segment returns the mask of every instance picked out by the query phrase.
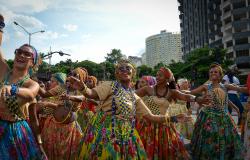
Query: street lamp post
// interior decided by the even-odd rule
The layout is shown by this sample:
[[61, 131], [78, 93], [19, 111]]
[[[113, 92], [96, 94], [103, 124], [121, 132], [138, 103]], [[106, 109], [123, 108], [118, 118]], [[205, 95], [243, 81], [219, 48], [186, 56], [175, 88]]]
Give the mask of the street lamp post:
[[43, 33], [46, 31], [42, 30], [34, 32], [30, 32], [26, 30], [23, 26], [19, 24], [15, 21], [14, 20], [14, 24], [22, 28], [29, 36], [29, 46], [31, 43], [31, 36], [34, 34], [39, 33]]

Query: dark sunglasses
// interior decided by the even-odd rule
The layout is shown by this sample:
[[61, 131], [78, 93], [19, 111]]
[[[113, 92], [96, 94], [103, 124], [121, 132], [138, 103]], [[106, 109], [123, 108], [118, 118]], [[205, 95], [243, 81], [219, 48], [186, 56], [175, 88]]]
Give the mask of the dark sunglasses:
[[15, 53], [15, 55], [19, 56], [23, 55], [24, 57], [29, 59], [32, 58], [33, 58], [33, 53], [26, 51], [25, 51], [21, 49], [16, 49], [14, 53]]
[[132, 70], [133, 69], [129, 66], [121, 66], [117, 69], [121, 72], [131, 72]]
[[69, 73], [68, 77], [69, 76], [71, 76], [79, 79], [80, 77], [80, 75], [76, 73], [73, 72]]

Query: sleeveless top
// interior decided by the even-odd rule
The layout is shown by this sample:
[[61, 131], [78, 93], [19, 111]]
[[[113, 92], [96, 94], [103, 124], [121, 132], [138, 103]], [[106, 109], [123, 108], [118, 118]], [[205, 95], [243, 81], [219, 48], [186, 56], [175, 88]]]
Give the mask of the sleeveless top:
[[[11, 121], [18, 121], [27, 119], [28, 115], [27, 106], [28, 105], [31, 103], [26, 103], [21, 106], [19, 105], [17, 101], [17, 97], [15, 96], [7, 95], [6, 98], [5, 102], [4, 102], [6, 106], [9, 111], [10, 114], [9, 114], [5, 112], [0, 110], [0, 119]], [[0, 88], [3, 89], [4, 85], [11, 85], [9, 84], [9, 80], [10, 74], [12, 72], [9, 72], [2, 82], [0, 84]], [[29, 75], [27, 75], [22, 78], [22, 79], [15, 83], [18, 87], [22, 87], [22, 86], [26, 81], [30, 79]], [[30, 102], [33, 103], [34, 103], [34, 101]]]
[[228, 111], [228, 99], [227, 90], [223, 84], [222, 83], [218, 84], [221, 86], [217, 88], [213, 88], [212, 84], [210, 82], [208, 85], [208, 94], [211, 95], [212, 99], [212, 102], [211, 106], [205, 106], [204, 109], [205, 112], [219, 113], [223, 113]]
[[156, 95], [156, 91], [154, 87], [153, 95], [147, 96], [149, 95], [147, 95], [142, 98], [147, 107], [150, 109], [153, 114], [158, 115], [165, 115], [166, 113], [170, 103], [169, 103], [168, 99], [170, 95], [170, 89], [168, 89], [168, 92], [163, 97], [159, 97]]

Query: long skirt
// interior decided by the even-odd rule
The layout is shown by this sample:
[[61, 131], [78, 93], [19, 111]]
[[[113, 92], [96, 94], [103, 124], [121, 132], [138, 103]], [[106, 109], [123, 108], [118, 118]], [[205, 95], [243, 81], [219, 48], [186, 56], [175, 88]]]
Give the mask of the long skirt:
[[211, 160], [236, 160], [243, 159], [244, 149], [243, 145], [241, 141], [234, 122], [230, 115], [225, 111], [210, 109], [203, 109], [199, 114], [195, 123], [195, 127], [191, 141], [192, 155], [194, 160], [202, 159]]
[[62, 124], [58, 123], [54, 120], [53, 116], [51, 116], [46, 119], [43, 130], [41, 135], [43, 140], [43, 146], [49, 160], [75, 160], [78, 154], [78, 149], [82, 135], [81, 130], [77, 122], [75, 121], [71, 123], [67, 124]]
[[163, 159], [176, 160], [181, 160], [185, 159], [186, 160], [190, 159], [190, 156], [187, 150], [185, 149], [183, 141], [181, 139], [180, 135], [175, 128], [174, 124], [172, 124], [172, 123], [168, 125], [164, 124], [155, 124], [143, 119], [139, 119], [136, 126], [142, 141], [147, 154], [149, 160], [159, 160]]
[[[189, 121], [181, 123], [176, 123], [174, 124], [176, 129], [181, 135], [182, 136], [185, 138], [190, 140], [191, 139], [194, 127], [194, 121], [192, 120]], [[176, 102], [178, 103], [172, 103], [170, 104], [168, 109], [167, 110], [169, 116], [175, 116], [179, 114], [188, 114], [188, 110], [186, 106], [186, 102], [180, 101]]]
[[[147, 159], [146, 154], [139, 136], [135, 128], [132, 136], [129, 136], [130, 130], [123, 130], [121, 126], [125, 125], [124, 121], [117, 118], [115, 124], [116, 140], [113, 139], [111, 135], [112, 130], [112, 126], [111, 115], [108, 115], [101, 111], [96, 114], [87, 127], [82, 140], [82, 146], [79, 152], [79, 160], [100, 159], [108, 159], [112, 160], [129, 159], [133, 160], [138, 159], [143, 160]], [[123, 143], [117, 143], [117, 139], [121, 140], [125, 140], [129, 139], [129, 143], [125, 144], [121, 141], [119, 141]]]
[[9, 121], [0, 120], [0, 159], [3, 160], [20, 160], [42, 160], [47, 159], [45, 155], [43, 155], [38, 146], [36, 142], [32, 132], [31, 129], [26, 121], [9, 122]]
[[247, 152], [245, 156], [245, 160], [249, 160], [250, 158], [250, 112], [247, 113], [246, 122], [244, 128], [245, 129], [244, 140], [244, 145], [247, 149]]

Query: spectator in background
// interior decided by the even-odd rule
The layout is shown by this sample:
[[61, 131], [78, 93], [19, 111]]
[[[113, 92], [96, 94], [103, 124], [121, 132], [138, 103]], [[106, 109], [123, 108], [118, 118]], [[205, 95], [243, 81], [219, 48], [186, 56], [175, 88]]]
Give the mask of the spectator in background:
[[[229, 100], [237, 106], [240, 112], [240, 116], [238, 118], [238, 124], [240, 124], [242, 117], [243, 109], [244, 111], [243, 105], [242, 105], [238, 96], [238, 92], [237, 91], [229, 90], [228, 89], [228, 94]], [[240, 81], [239, 80], [235, 75], [236, 70], [234, 68], [233, 70], [229, 70], [225, 76], [223, 77], [222, 82], [222, 83], [227, 84], [240, 85]], [[230, 108], [228, 108], [230, 113], [232, 112], [232, 108], [228, 107]]]

